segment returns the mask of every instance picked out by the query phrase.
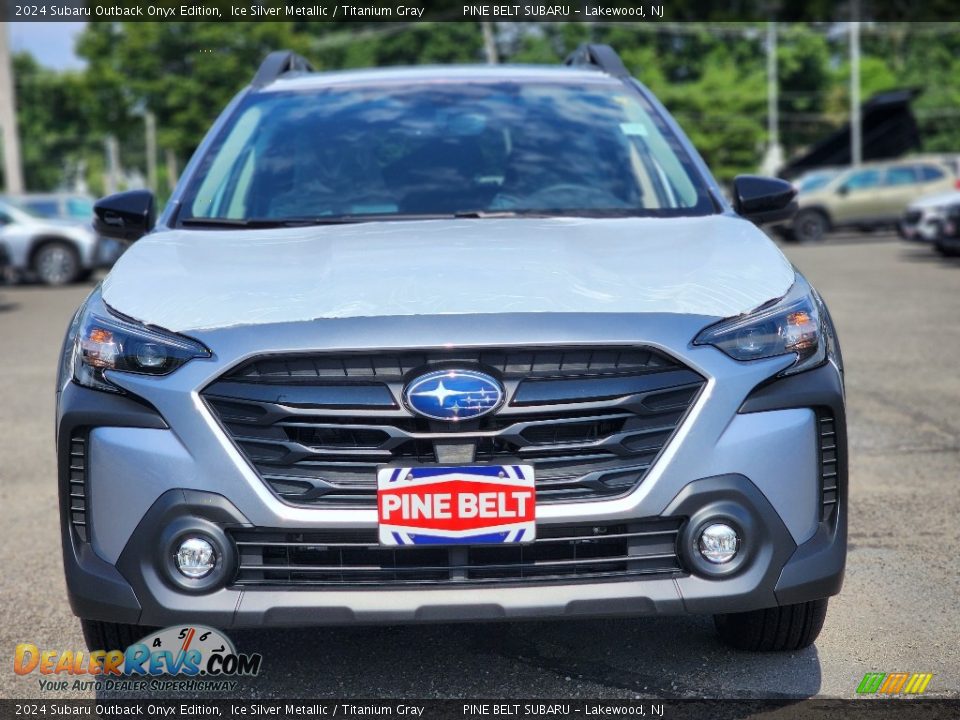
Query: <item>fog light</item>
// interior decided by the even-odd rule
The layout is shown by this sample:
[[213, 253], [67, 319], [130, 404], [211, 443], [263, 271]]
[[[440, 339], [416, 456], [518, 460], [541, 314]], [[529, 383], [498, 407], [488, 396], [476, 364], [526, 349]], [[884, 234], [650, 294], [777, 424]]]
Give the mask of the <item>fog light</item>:
[[180, 573], [191, 579], [199, 579], [208, 575], [216, 565], [216, 553], [211, 543], [199, 537], [189, 537], [180, 544], [176, 554], [176, 566]]
[[708, 561], [715, 564], [723, 564], [729, 562], [736, 556], [739, 546], [739, 538], [735, 530], [726, 524], [716, 523], [708, 526], [702, 531], [698, 543], [699, 550], [702, 556]]

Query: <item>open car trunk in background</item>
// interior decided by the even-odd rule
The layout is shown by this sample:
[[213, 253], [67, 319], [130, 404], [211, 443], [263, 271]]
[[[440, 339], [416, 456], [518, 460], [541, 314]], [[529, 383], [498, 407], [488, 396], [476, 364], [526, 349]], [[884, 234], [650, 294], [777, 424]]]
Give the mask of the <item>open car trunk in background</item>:
[[[911, 151], [919, 150], [921, 146], [919, 129], [910, 104], [920, 91], [915, 89], [899, 89], [876, 94], [861, 106], [862, 120], [862, 156], [864, 161], [891, 159], [897, 158]], [[809, 151], [789, 162], [780, 172], [781, 178], [793, 179], [806, 171], [822, 167], [843, 167], [851, 164], [850, 126], [848, 122], [839, 130], [812, 147]]]

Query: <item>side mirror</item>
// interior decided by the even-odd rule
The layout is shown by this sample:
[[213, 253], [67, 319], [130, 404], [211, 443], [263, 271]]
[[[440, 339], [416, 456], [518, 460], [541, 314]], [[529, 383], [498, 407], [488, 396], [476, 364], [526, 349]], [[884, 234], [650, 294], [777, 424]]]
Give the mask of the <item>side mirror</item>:
[[798, 207], [795, 198], [798, 190], [789, 182], [776, 178], [748, 175], [736, 176], [734, 183], [734, 209], [742, 216], [758, 224], [789, 220], [796, 212]]
[[95, 231], [103, 236], [128, 242], [136, 241], [152, 229], [155, 221], [153, 193], [147, 190], [135, 190], [114, 194], [101, 199], [95, 203], [93, 226]]
[[836, 194], [842, 196], [846, 196], [850, 191], [850, 187], [846, 185], [842, 185], [836, 189]]

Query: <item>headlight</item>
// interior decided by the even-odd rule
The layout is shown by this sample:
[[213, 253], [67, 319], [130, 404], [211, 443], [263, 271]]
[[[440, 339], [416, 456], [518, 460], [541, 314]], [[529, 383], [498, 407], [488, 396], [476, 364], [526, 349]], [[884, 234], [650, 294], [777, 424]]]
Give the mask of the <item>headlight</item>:
[[82, 310], [73, 344], [72, 370], [74, 382], [98, 390], [121, 392], [105, 375], [106, 371], [113, 371], [155, 375], [167, 375], [192, 359], [210, 356], [210, 352], [202, 345], [194, 340], [148, 327], [120, 317], [110, 311], [100, 297], [99, 291], [94, 291]]
[[797, 362], [780, 374], [793, 374], [819, 365], [826, 357], [827, 343], [824, 333], [824, 314], [822, 302], [805, 280], [797, 274], [795, 283], [784, 297], [746, 315], [725, 320], [704, 330], [694, 341], [697, 345], [713, 345], [736, 360], [745, 361], [795, 354]]

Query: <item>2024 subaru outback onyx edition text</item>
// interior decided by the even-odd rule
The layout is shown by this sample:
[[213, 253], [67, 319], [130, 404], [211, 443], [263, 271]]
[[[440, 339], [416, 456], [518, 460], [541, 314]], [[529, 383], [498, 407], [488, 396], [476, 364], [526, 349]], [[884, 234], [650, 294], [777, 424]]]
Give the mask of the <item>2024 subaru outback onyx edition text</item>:
[[795, 190], [779, 180], [738, 177], [731, 206], [676, 123], [606, 46], [584, 46], [561, 67], [438, 67], [315, 74], [297, 55], [274, 52], [214, 125], [156, 223], [150, 194], [135, 191], [104, 199], [96, 207], [100, 233], [137, 241], [79, 310], [67, 333], [58, 385], [58, 441], [64, 558], [70, 598], [92, 647], [124, 647], [150, 627], [191, 621], [222, 628], [711, 613], [723, 641], [749, 649], [794, 649], [813, 643], [842, 580], [846, 543], [845, 421], [841, 362], [829, 316], [819, 295], [753, 223], [788, 217]]

